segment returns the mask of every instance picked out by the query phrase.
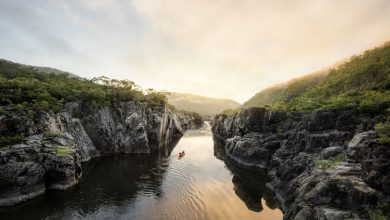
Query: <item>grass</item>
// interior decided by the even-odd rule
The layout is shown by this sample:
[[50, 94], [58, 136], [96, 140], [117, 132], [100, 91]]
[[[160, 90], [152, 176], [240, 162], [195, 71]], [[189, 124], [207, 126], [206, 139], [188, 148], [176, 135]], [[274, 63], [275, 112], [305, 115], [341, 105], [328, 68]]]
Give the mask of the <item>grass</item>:
[[258, 93], [248, 101], [244, 103], [243, 108], [253, 107], [255, 106], [259, 107], [268, 105], [275, 109], [309, 111], [318, 109], [349, 108], [354, 108], [362, 112], [370, 112], [375, 113], [390, 105], [390, 45], [388, 42], [386, 45], [367, 51], [363, 54], [353, 57], [347, 62], [337, 67], [298, 78], [289, 81], [264, 90]]
[[315, 161], [315, 167], [321, 169], [332, 169], [336, 168], [339, 163], [345, 160], [345, 155], [341, 153], [341, 154], [336, 155], [335, 157], [329, 160], [319, 160]]
[[69, 144], [71, 145], [64, 146], [60, 146], [54, 147], [52, 148], [54, 153], [59, 157], [65, 157], [69, 156], [72, 151], [72, 150], [74, 146], [74, 144]]
[[59, 132], [47, 131], [48, 132], [44, 132], [44, 136], [48, 138], [63, 137], [64, 137], [64, 133], [63, 132]]
[[387, 212], [387, 215], [390, 208], [390, 203], [386, 202], [384, 203], [378, 204], [375, 208], [371, 209], [368, 210], [369, 218], [371, 220], [387, 220], [387, 218], [385, 212]]
[[44, 144], [47, 149], [54, 154], [59, 157], [66, 157], [70, 155], [75, 146], [75, 143], [72, 141], [68, 144], [64, 146], [59, 145], [50, 140], [45, 139], [47, 140], [42, 140], [42, 144]]
[[65, 157], [69, 155], [70, 151], [70, 149], [66, 147], [58, 147], [56, 148], [55, 149], [55, 154], [60, 157]]
[[232, 116], [237, 115], [240, 111], [242, 109], [238, 108], [233, 108], [235, 109], [227, 109], [222, 112], [222, 113], [227, 115], [228, 116]]
[[9, 136], [1, 136], [0, 139], [0, 147], [3, 147], [11, 145], [18, 144], [23, 142], [24, 138], [23, 134], [15, 134], [17, 135]]
[[386, 123], [380, 123], [375, 125], [375, 130], [378, 134], [380, 138], [379, 137], [379, 141], [381, 144], [385, 144], [390, 143], [390, 123], [388, 122]]

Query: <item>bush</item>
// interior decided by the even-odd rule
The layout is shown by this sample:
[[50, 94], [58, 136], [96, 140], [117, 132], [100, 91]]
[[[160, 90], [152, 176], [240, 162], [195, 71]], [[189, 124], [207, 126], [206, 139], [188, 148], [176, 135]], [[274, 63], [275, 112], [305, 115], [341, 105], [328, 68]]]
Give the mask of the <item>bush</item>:
[[324, 108], [344, 108], [355, 107], [364, 112], [375, 112], [390, 105], [390, 43], [382, 47], [367, 51], [363, 55], [355, 56], [349, 61], [340, 66], [335, 69], [330, 69], [327, 74], [323, 71], [311, 74], [306, 76], [291, 80], [284, 84], [280, 84], [262, 91], [258, 93], [244, 104], [244, 108], [256, 106], [260, 107], [268, 104], [277, 109], [298, 110], [312, 110]]
[[24, 108], [18, 104], [25, 103], [22, 105], [26, 106], [30, 104], [35, 107], [46, 111], [51, 110], [58, 113], [62, 108], [64, 103], [71, 102], [76, 102], [83, 103], [85, 108], [98, 108], [104, 105], [108, 105], [111, 103], [121, 101], [138, 101], [143, 102], [152, 107], [165, 105], [167, 101], [165, 94], [152, 90], [142, 91], [133, 81], [111, 79], [103, 76], [88, 80], [75, 77], [71, 77], [67, 74], [47, 74], [30, 67], [14, 63], [4, 60], [0, 60], [0, 96], [2, 100], [6, 100], [16, 105], [19, 110]]
[[379, 139], [380, 143], [383, 144], [390, 143], [390, 123], [388, 122], [386, 123], [382, 123], [375, 125], [375, 130], [378, 134], [380, 138]]
[[24, 138], [23, 134], [15, 134], [17, 135], [9, 136], [1, 136], [0, 139], [0, 147], [3, 147], [11, 145], [18, 144], [23, 142]]
[[25, 109], [25, 106], [22, 104], [19, 104], [15, 105], [15, 110], [17, 111], [21, 111]]
[[234, 108], [236, 109], [227, 109], [222, 112], [222, 113], [227, 115], [230, 116], [237, 115], [240, 111], [240, 109], [238, 108]]
[[44, 131], [44, 136], [47, 138], [64, 137], [65, 134], [61, 132], [50, 131], [46, 131], [45, 133]]
[[1, 106], [0, 107], [0, 115], [3, 114], [7, 113], [6, 112], [5, 108]]
[[53, 149], [55, 154], [60, 157], [68, 157], [66, 156], [70, 155], [71, 149], [72, 146], [60, 146], [56, 147]]
[[315, 166], [320, 169], [331, 169], [336, 168], [337, 165], [341, 162], [345, 160], [345, 155], [341, 153], [342, 154], [339, 154], [333, 158], [329, 160], [319, 160], [315, 161]]
[[386, 213], [389, 214], [390, 208], [390, 203], [380, 203], [375, 207], [371, 209], [368, 210], [369, 219], [372, 220], [387, 220]]

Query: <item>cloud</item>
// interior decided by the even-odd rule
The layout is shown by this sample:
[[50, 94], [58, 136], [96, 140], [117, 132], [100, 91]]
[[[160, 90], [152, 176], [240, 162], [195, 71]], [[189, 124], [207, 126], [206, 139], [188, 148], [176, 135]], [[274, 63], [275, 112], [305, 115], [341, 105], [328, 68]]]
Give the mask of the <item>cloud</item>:
[[390, 39], [390, 2], [386, 0], [361, 1], [349, 0], [298, 0], [294, 1], [228, 0], [135, 0], [129, 1], [109, 0], [87, 1], [38, 1], [34, 4], [4, 0], [0, 4], [0, 56], [34, 64], [49, 65], [78, 73], [90, 77], [104, 73], [112, 77], [131, 79], [146, 87], [196, 93], [220, 97], [228, 97], [243, 101], [271, 83], [277, 83], [315, 70]]

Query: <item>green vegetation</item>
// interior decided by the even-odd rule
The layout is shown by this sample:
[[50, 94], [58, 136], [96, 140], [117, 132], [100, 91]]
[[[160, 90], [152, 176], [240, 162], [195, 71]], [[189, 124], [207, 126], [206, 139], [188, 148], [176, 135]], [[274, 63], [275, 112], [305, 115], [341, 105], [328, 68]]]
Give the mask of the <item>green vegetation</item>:
[[[19, 111], [27, 107], [31, 107], [44, 110], [51, 110], [58, 113], [62, 108], [64, 103], [75, 101], [84, 104], [84, 107], [91, 108], [97, 108], [103, 105], [109, 105], [114, 102], [121, 101], [138, 101], [143, 102], [152, 107], [159, 106], [164, 106], [167, 100], [164, 94], [153, 90], [142, 91], [133, 81], [110, 79], [103, 76], [89, 80], [71, 76], [67, 73], [59, 72], [48, 73], [40, 71], [37, 67], [33, 67], [14, 63], [4, 60], [0, 60], [0, 105]], [[6, 108], [2, 107], [2, 112]]]
[[380, 138], [379, 139], [379, 140], [381, 144], [385, 144], [390, 143], [390, 123], [388, 122], [384, 123], [377, 124], [375, 127], [375, 130], [378, 134]]
[[22, 142], [23, 142], [24, 138], [23, 134], [14, 134], [16, 135], [6, 136], [0, 136], [0, 148], [3, 147], [10, 145], [18, 144]]
[[55, 147], [54, 146], [53, 151], [57, 156], [61, 157], [65, 157], [67, 156], [71, 153], [72, 147], [73, 145], [69, 146], [61, 146]]
[[[143, 91], [133, 81], [110, 79], [104, 76], [87, 80], [56, 69], [23, 65], [0, 59], [0, 115], [12, 115], [17, 114], [23, 116], [27, 116], [31, 119], [35, 118], [33, 114], [39, 110], [52, 111], [56, 113], [62, 110], [65, 103], [70, 102], [76, 102], [80, 103], [80, 111], [74, 112], [74, 116], [81, 118], [86, 114], [105, 105], [109, 106], [116, 102], [123, 101], [136, 101], [144, 103], [148, 107], [164, 107], [168, 101], [165, 94], [151, 89]], [[23, 139], [23, 134], [3, 134], [0, 138], [0, 146], [5, 146], [20, 143]], [[49, 137], [56, 137], [64, 134], [49, 133], [44, 134]]]
[[64, 137], [64, 133], [60, 132], [56, 132], [48, 131], [46, 132], [44, 132], [44, 136], [47, 138], [63, 137]]
[[262, 106], [269, 105], [273, 108], [277, 109], [296, 110], [311, 110], [325, 108], [337, 108], [354, 107], [364, 112], [373, 112], [379, 109], [390, 105], [390, 44], [388, 43], [382, 47], [367, 51], [363, 55], [354, 56], [347, 62], [342, 65], [329, 69], [326, 74], [323, 71], [293, 80], [283, 84], [264, 90], [257, 94], [245, 103], [244, 107]]
[[222, 113], [227, 115], [229, 116], [233, 116], [239, 113], [240, 112], [240, 108], [236, 108], [234, 109], [225, 109]]
[[339, 163], [345, 160], [345, 155], [341, 153], [342, 154], [339, 154], [333, 158], [329, 160], [319, 160], [315, 161], [315, 166], [320, 169], [331, 169], [336, 168]]
[[279, 109], [284, 107], [284, 102], [281, 100], [287, 100], [303, 94], [305, 91], [317, 83], [324, 78], [325, 78], [328, 72], [327, 70], [323, 70], [305, 76], [290, 80], [290, 81], [272, 86], [261, 91], [254, 96], [243, 104], [243, 108], [266, 106], [272, 106]]
[[170, 104], [167, 104], [167, 107], [177, 114], [182, 116], [192, 118], [193, 122], [197, 125], [202, 125], [204, 120], [204, 119], [199, 113], [190, 111], [181, 110], [177, 110], [176, 107]]
[[212, 98], [198, 95], [182, 93], [175, 93], [173, 92], [168, 94], [168, 103], [176, 107], [176, 109], [185, 111], [196, 112], [203, 116], [212, 116], [221, 113], [224, 109], [237, 108], [241, 106], [239, 103], [234, 101], [235, 100], [226, 99]]
[[388, 212], [390, 211], [390, 203], [386, 202], [387, 203], [381, 203], [379, 204], [374, 208], [368, 210], [369, 218], [371, 220], [387, 220], [386, 213], [389, 214]]

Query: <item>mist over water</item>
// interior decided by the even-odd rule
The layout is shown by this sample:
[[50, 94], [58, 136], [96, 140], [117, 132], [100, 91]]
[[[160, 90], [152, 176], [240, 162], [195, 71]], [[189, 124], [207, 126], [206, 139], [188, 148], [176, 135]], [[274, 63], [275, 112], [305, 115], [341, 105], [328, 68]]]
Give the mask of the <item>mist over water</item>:
[[[169, 157], [162, 157], [158, 155], [127, 155], [95, 159], [87, 165], [79, 186], [63, 193], [56, 193], [52, 192], [25, 204], [0, 210], [1, 219], [147, 219], [282, 219], [282, 214], [272, 196], [265, 188], [267, 177], [264, 173], [254, 170], [238, 167], [229, 162], [225, 162], [217, 158], [223, 154], [214, 145], [210, 130], [210, 126], [207, 122], [203, 129], [188, 131], [175, 148]], [[179, 159], [178, 152], [185, 150], [185, 156]]]

